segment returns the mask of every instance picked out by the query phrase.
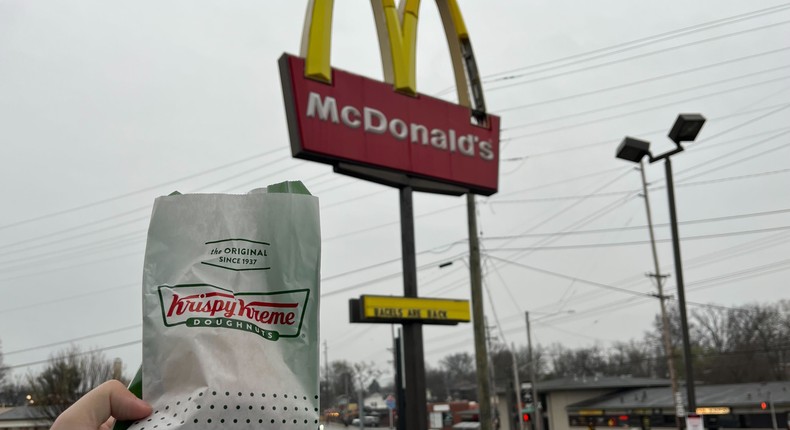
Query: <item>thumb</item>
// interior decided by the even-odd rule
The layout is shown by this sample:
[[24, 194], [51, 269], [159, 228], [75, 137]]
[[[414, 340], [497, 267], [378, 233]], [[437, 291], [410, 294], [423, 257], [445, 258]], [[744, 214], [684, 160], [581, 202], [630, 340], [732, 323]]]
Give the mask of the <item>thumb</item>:
[[151, 415], [152, 409], [150, 405], [137, 397], [132, 393], [118, 381], [109, 381], [104, 384], [113, 384], [109, 389], [110, 399], [110, 406], [111, 416], [118, 420], [135, 420]]
[[50, 430], [96, 430], [111, 417], [123, 420], [131, 420], [143, 418], [151, 413], [151, 407], [145, 402], [137, 398], [118, 381], [112, 380], [104, 383], [88, 393], [61, 414], [54, 423]]

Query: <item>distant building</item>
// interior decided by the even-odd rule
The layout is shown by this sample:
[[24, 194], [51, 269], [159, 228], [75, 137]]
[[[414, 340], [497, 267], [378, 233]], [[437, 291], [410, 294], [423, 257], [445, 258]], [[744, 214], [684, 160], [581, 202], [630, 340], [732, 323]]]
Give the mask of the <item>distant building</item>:
[[[697, 406], [696, 413], [702, 415], [705, 429], [788, 429], [788, 411], [790, 411], [790, 381], [783, 382], [751, 383], [716, 385], [695, 385], [695, 394]], [[646, 387], [627, 390], [609, 394], [567, 405], [566, 412], [570, 429], [587, 429], [591, 425], [596, 428], [607, 427], [666, 428], [675, 427], [676, 423], [674, 404], [671, 391], [668, 387], [650, 388]], [[685, 396], [685, 387], [681, 387], [681, 393]]]
[[637, 388], [645, 388], [664, 387], [669, 391], [670, 380], [666, 379], [645, 378], [600, 376], [591, 376], [589, 377], [568, 377], [545, 381], [541, 381], [536, 384], [540, 403], [543, 407], [544, 429], [553, 430], [570, 430], [571, 426], [568, 414], [568, 406], [584, 401], [618, 393]]
[[0, 429], [5, 430], [48, 430], [51, 424], [51, 420], [47, 419], [41, 408], [34, 406], [22, 406], [18, 407], [10, 408], [4, 410], [0, 410]]

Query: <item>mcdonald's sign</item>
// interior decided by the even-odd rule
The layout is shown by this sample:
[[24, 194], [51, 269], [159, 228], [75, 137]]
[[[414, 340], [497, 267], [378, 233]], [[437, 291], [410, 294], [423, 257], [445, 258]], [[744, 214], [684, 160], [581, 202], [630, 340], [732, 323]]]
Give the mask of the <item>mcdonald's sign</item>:
[[279, 64], [293, 157], [332, 164], [338, 172], [393, 186], [411, 186], [416, 190], [449, 194], [473, 193], [491, 195], [497, 191], [499, 155], [499, 117], [485, 113], [479, 86], [472, 86], [476, 108], [472, 107], [467, 91], [469, 74], [477, 74], [466, 29], [455, 0], [437, 0], [450, 48], [456, 84], [459, 88], [459, 105], [419, 93], [416, 86], [415, 55], [419, 0], [402, 0], [398, 9], [393, 0], [372, 0], [373, 14], [378, 31], [385, 83], [330, 67], [333, 0], [311, 0], [308, 6], [300, 56], [285, 54], [279, 59]]

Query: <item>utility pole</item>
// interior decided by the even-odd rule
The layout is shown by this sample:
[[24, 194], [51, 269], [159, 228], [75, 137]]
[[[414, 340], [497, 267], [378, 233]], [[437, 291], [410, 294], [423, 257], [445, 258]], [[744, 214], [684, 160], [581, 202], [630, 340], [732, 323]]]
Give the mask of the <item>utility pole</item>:
[[359, 381], [359, 385], [358, 394], [359, 398], [358, 405], [358, 418], [359, 422], [358, 422], [360, 430], [364, 430], [364, 397], [362, 379], [361, 375], [358, 376]]
[[[488, 366], [488, 378], [489, 384], [492, 390], [496, 393], [496, 381], [494, 365], [489, 355]], [[491, 330], [494, 326], [489, 326], [487, 322], [487, 317], [483, 320], [485, 321], [486, 337], [486, 343], [487, 351], [491, 352], [492, 348], [492, 340], [496, 338], [491, 335]], [[496, 415], [499, 405], [497, 396], [494, 396], [492, 403], [492, 420]]]
[[120, 358], [115, 358], [113, 364], [113, 379], [120, 380], [122, 379], [122, 370], [123, 366], [122, 361]]
[[521, 414], [523, 409], [522, 401], [520, 391], [520, 381], [518, 375], [518, 368], [515, 350], [515, 345], [511, 343], [511, 352], [513, 372], [514, 384], [514, 388], [516, 400], [516, 405], [517, 409], [516, 418], [518, 421], [520, 430], [524, 430], [524, 422], [521, 418]]
[[[657, 286], [662, 322], [662, 335], [664, 347], [671, 383], [672, 394], [675, 404], [676, 427], [680, 430], [683, 426], [681, 417], [685, 416], [682, 398], [678, 388], [677, 378], [674, 365], [673, 353], [669, 328], [670, 327], [665, 304], [666, 297], [663, 293], [663, 280], [668, 275], [661, 275], [658, 260], [652, 220], [652, 214], [650, 205], [646, 179], [644, 169], [644, 162], [640, 159], [640, 170], [650, 238], [652, 252], [655, 272], [655, 278]], [[690, 411], [692, 414], [696, 411]]]
[[334, 400], [332, 394], [332, 386], [329, 372], [328, 351], [328, 345], [326, 339], [324, 342], [324, 350], [325, 372], [325, 377], [327, 390], [327, 394], [329, 398], [328, 400], [333, 403], [327, 403], [328, 406], [334, 403]]
[[475, 195], [471, 193], [467, 193], [467, 208], [469, 237], [470, 259], [469, 263], [470, 269], [472, 313], [475, 350], [478, 400], [481, 430], [491, 430], [492, 418], [491, 400], [489, 379], [487, 375], [488, 363], [488, 355], [486, 345], [486, 340], [482, 288], [482, 275], [480, 261], [480, 251], [476, 217]]
[[543, 430], [543, 421], [537, 387], [536, 370], [536, 364], [533, 353], [531, 338], [531, 329], [529, 316], [529, 312], [525, 312], [526, 325], [527, 329], [528, 351], [530, 366], [530, 372], [533, 406], [535, 417], [535, 430]]

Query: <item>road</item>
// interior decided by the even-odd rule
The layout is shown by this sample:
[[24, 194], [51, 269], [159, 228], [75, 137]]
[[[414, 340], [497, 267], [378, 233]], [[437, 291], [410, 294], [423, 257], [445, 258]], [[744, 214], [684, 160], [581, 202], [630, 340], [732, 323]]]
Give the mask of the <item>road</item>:
[[[324, 425], [324, 430], [356, 430], [360, 427], [350, 425], [346, 427], [342, 424], [336, 423], [329, 423]], [[368, 429], [389, 430], [389, 427], [364, 427]]]

